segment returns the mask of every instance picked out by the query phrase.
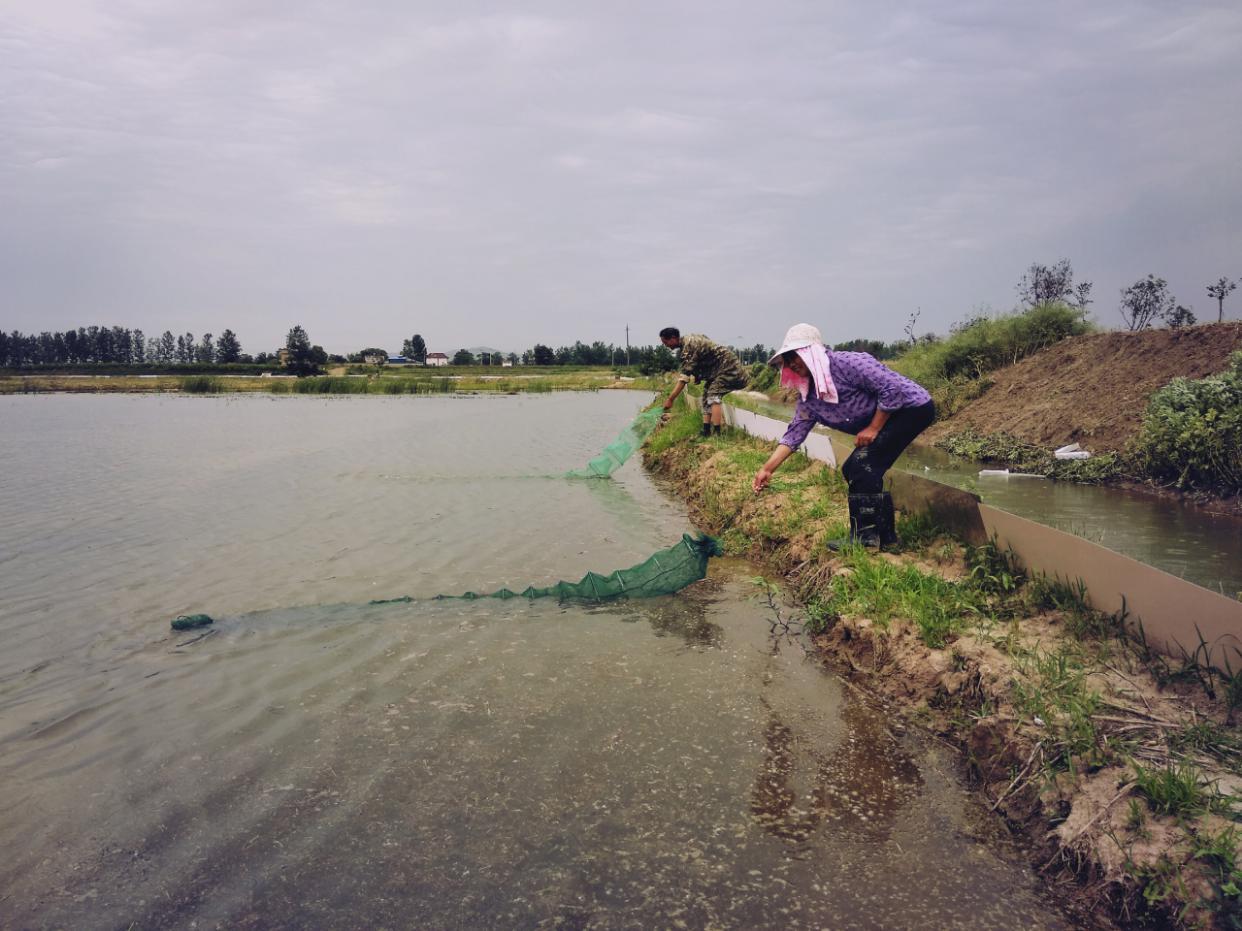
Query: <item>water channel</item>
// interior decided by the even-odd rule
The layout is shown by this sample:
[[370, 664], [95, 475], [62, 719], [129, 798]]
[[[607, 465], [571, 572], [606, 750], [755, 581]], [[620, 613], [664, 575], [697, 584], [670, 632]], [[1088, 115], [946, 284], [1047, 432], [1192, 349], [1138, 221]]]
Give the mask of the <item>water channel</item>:
[[[594, 607], [538, 602], [424, 602], [367, 606], [371, 598], [522, 586], [632, 565], [690, 530], [685, 510], [631, 461], [612, 482], [570, 482], [553, 477], [593, 456], [648, 398], [623, 392], [483, 398], [200, 398], [141, 396], [0, 397], [0, 519], [0, 846], [0, 927], [841, 928], [1061, 928], [1069, 925], [1043, 898], [1021, 857], [959, 780], [953, 752], [895, 725], [789, 642], [774, 641], [745, 564], [717, 561], [708, 580], [672, 597]], [[219, 618], [211, 637], [170, 633], [168, 618], [196, 610]]]
[[[1187, 503], [1121, 488], [1052, 481], [1035, 477], [980, 476], [985, 466], [958, 458], [929, 445], [916, 444], [909, 448], [894, 466], [978, 494], [985, 503], [1006, 511], [1079, 536], [1227, 596], [1242, 600], [1242, 519], [1211, 513]], [[747, 398], [742, 402], [746, 408], [780, 420], [789, 420], [793, 406]]]

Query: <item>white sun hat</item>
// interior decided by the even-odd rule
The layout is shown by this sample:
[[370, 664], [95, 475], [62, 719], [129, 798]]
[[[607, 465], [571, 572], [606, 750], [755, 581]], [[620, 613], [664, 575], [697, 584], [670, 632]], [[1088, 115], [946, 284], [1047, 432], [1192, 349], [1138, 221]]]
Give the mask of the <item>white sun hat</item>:
[[780, 349], [768, 360], [768, 365], [777, 365], [784, 353], [812, 345], [822, 345], [823, 341], [819, 329], [811, 324], [801, 323], [789, 328]]

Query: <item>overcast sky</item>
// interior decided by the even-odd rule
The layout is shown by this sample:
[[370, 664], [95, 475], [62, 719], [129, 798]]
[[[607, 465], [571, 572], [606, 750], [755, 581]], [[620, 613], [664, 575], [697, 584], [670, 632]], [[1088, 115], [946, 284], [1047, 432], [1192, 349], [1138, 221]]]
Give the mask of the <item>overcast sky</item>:
[[[1066, 257], [1095, 288], [1095, 317], [1116, 328], [1119, 288], [1152, 271], [1204, 319], [1217, 313], [1204, 285], [1242, 269], [1242, 4], [1193, 2], [835, 2], [831, 0], [562, 2], [337, 2], [333, 0], [0, 0], [0, 327], [28, 332], [97, 323], [199, 334], [233, 328], [247, 352], [275, 348], [295, 322], [332, 353], [376, 345], [395, 351], [417, 331], [434, 351], [486, 344], [509, 351], [582, 339], [647, 344], [669, 323], [731, 343], [777, 343], [790, 323], [815, 322], [831, 342], [862, 336], [895, 340], [918, 307], [917, 332], [941, 331], [979, 309], [1010, 310], [1025, 267]], [[1242, 318], [1238, 292], [1226, 316]]]

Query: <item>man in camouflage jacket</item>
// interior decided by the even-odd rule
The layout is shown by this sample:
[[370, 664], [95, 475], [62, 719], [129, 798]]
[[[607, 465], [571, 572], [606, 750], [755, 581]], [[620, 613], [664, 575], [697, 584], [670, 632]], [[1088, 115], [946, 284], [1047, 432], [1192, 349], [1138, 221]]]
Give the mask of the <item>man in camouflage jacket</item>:
[[678, 350], [680, 371], [676, 385], [664, 405], [665, 412], [671, 410], [673, 403], [691, 379], [703, 385], [703, 436], [720, 432], [723, 421], [722, 398], [727, 392], [744, 388], [749, 380], [746, 370], [735, 354], [726, 347], [720, 346], [704, 336], [696, 334], [681, 335], [677, 328], [669, 327], [660, 331], [661, 342], [669, 349]]

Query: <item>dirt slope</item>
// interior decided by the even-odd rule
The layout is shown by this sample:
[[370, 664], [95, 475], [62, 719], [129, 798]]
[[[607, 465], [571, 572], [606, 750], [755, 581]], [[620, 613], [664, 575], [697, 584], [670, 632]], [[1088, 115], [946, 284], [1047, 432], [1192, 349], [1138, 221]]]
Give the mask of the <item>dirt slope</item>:
[[930, 442], [969, 429], [986, 434], [1005, 432], [1027, 442], [1051, 449], [1075, 441], [1095, 453], [1120, 450], [1138, 432], [1149, 396], [1177, 376], [1200, 378], [1225, 370], [1231, 352], [1242, 349], [1242, 322], [1230, 322], [1180, 329], [1098, 333], [1063, 341], [991, 376], [995, 385], [984, 395], [951, 417], [934, 424], [925, 435]]

